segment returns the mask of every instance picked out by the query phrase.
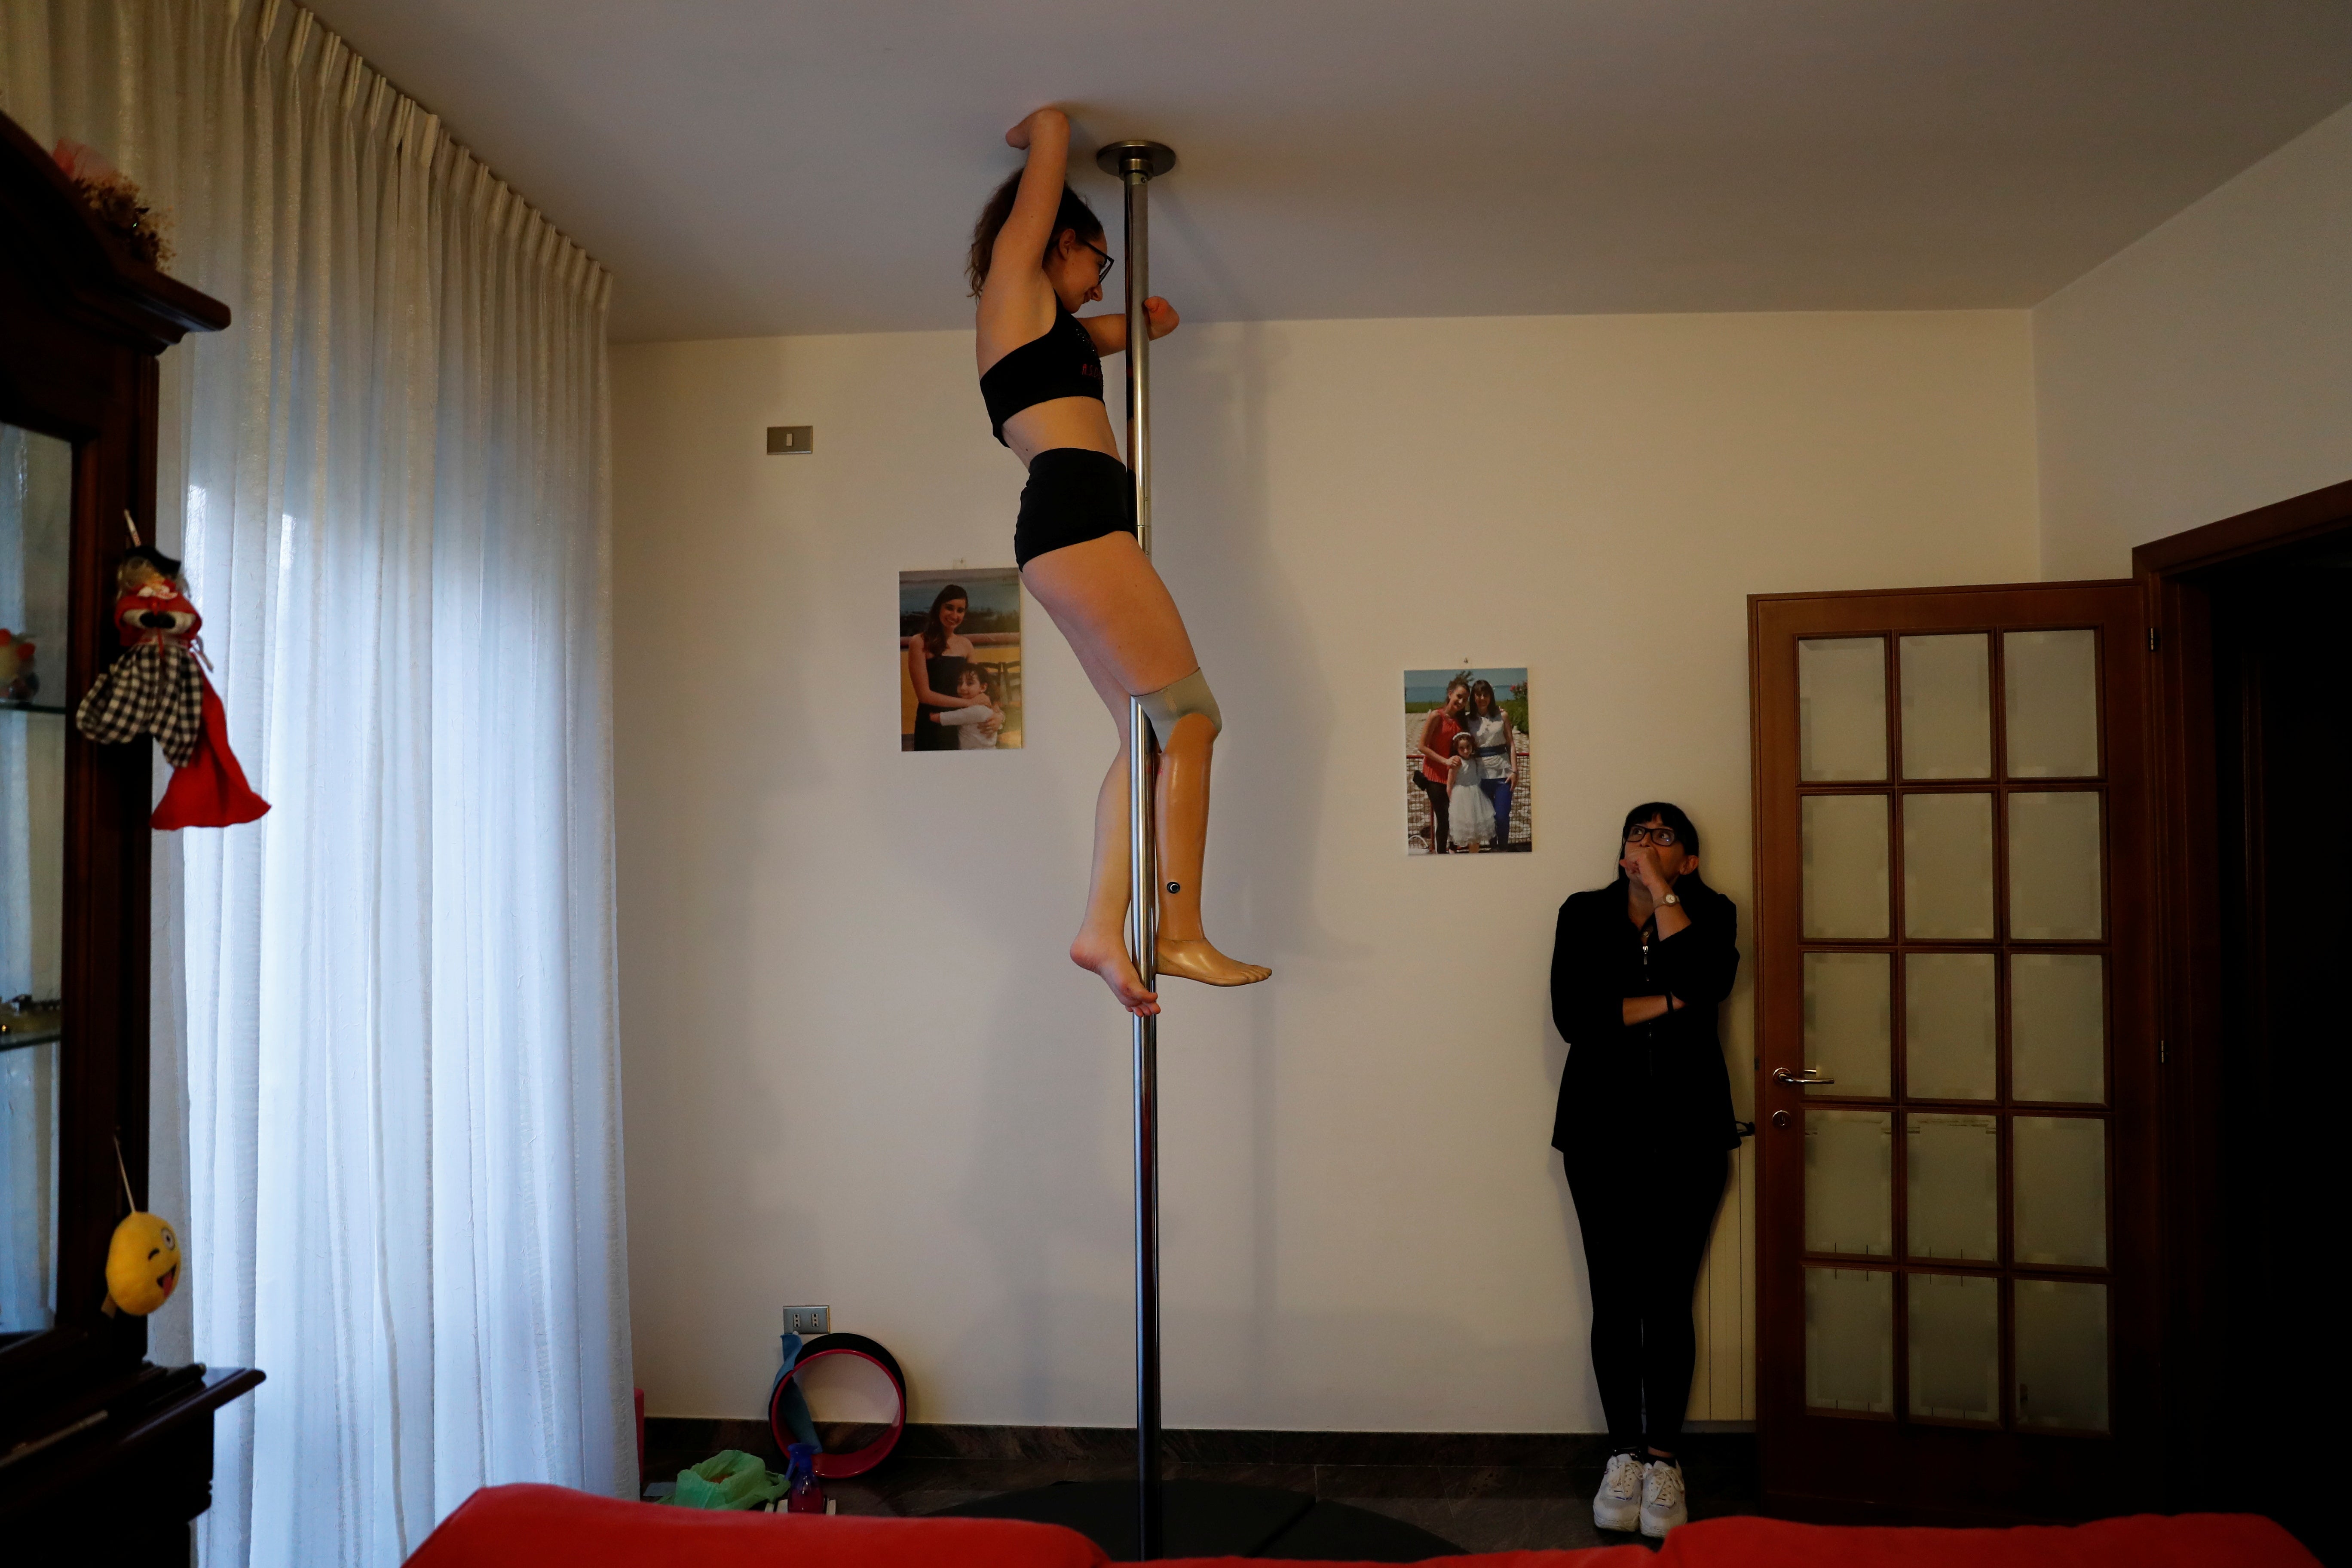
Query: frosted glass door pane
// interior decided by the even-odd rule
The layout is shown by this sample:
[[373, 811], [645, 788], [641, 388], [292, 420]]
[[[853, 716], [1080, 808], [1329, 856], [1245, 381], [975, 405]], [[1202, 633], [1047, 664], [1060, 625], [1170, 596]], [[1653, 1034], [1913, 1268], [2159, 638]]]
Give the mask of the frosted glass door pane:
[[1810, 1252], [1885, 1257], [1892, 1251], [1891, 1163], [1893, 1116], [1889, 1112], [1808, 1110], [1805, 1113], [1805, 1247]]
[[1906, 1276], [1910, 1414], [1940, 1420], [1991, 1422], [1999, 1420], [1999, 1372], [1998, 1281], [1985, 1277], [1914, 1273]]
[[1806, 1404], [1816, 1409], [1888, 1414], [1893, 1411], [1893, 1273], [1811, 1267], [1805, 1268], [1806, 1360]]
[[1886, 711], [1884, 638], [1800, 640], [1798, 653], [1801, 779], [1811, 782], [1874, 781], [1886, 778]]
[[1988, 638], [1983, 633], [1955, 636], [1911, 637], [1900, 638], [1902, 771], [1906, 779], [1973, 779], [1991, 776], [1991, 722]]
[[2007, 633], [2003, 637], [2006, 722], [2007, 773], [2011, 778], [2092, 776], [2099, 773], [2097, 711], [2096, 632], [2088, 629]]
[[2018, 1116], [2012, 1121], [2013, 1247], [2016, 1261], [2023, 1265], [2105, 1266], [2107, 1260], [2105, 1122], [2099, 1118]]
[[1917, 1099], [1990, 1100], [1995, 1097], [1996, 1018], [1995, 954], [1988, 953], [1913, 953], [1906, 954], [1906, 1094]]
[[2021, 1280], [2012, 1281], [2016, 1372], [2016, 1415], [2019, 1426], [2102, 1432], [2108, 1431], [2108, 1340], [2106, 1288], [2099, 1283]]
[[2097, 954], [2016, 953], [2011, 956], [2011, 1060], [2013, 1100], [2098, 1103], [2105, 1100], [2105, 1021], [2104, 958]]
[[2020, 940], [2098, 940], [2103, 934], [2101, 797], [2095, 790], [2061, 793], [2021, 793], [2009, 795], [2010, 937]]
[[1803, 956], [1804, 1066], [1818, 1069], [1836, 1081], [1807, 1091], [1845, 1097], [1885, 1097], [1891, 1093], [1890, 955], [1884, 953], [1809, 952]]
[[1997, 1262], [1998, 1180], [1997, 1121], [1993, 1117], [1914, 1113], [1906, 1118], [1906, 1214], [1908, 1254], [1913, 1258], [1949, 1261]]
[[1906, 934], [1913, 940], [1990, 940], [1994, 933], [1992, 796], [1988, 794], [1933, 795], [1911, 794], [1902, 797]]
[[1876, 940], [1889, 934], [1887, 796], [1867, 795], [1807, 795], [1801, 801], [1803, 937], [1809, 940]]

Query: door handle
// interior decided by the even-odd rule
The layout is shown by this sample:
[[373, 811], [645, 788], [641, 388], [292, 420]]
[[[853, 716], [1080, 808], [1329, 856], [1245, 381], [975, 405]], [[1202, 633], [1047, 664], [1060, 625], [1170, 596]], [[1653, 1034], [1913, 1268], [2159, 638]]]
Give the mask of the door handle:
[[1809, 1068], [1794, 1072], [1785, 1067], [1775, 1068], [1772, 1075], [1774, 1081], [1786, 1085], [1828, 1085], [1836, 1082], [1832, 1077], [1821, 1073], [1818, 1068]]

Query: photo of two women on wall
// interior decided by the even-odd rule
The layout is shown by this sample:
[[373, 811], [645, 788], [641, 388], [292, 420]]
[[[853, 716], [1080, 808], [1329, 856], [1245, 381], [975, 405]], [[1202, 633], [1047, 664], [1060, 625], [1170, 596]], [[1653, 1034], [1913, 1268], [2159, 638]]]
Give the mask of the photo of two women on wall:
[[1018, 571], [1010, 567], [901, 572], [899, 575], [898, 665], [900, 679], [900, 736], [902, 752], [1015, 750], [1023, 746], [1023, 687], [1020, 631], [1022, 592]]
[[1403, 677], [1406, 785], [1406, 853], [1413, 855], [1531, 851], [1533, 846], [1528, 671], [1525, 667], [1467, 667], [1453, 669], [1405, 670]]

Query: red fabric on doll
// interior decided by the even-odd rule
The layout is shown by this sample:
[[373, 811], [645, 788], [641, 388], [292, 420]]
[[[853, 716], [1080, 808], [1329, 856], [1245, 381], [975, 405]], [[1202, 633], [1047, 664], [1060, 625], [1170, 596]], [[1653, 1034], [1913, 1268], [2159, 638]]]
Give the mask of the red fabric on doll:
[[164, 795], [151, 817], [152, 828], [167, 831], [194, 826], [226, 826], [254, 820], [269, 811], [271, 805], [252, 790], [226, 740], [225, 710], [208, 679], [203, 681], [203, 725], [195, 751], [186, 765], [175, 769]]

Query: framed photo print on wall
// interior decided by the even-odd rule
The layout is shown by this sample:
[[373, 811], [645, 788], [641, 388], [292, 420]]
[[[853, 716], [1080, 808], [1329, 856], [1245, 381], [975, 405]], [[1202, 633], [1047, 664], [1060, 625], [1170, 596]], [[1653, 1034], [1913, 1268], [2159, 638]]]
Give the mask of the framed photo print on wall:
[[1023, 688], [1020, 630], [1022, 598], [1019, 573], [1013, 567], [902, 572], [899, 575], [898, 656], [901, 751], [984, 751], [1019, 749], [1023, 744]]
[[1528, 735], [1528, 675], [1526, 667], [1465, 667], [1459, 668], [1407, 670], [1403, 674], [1406, 824], [1406, 852], [1410, 855], [1529, 852], [1533, 848], [1531, 756]]

